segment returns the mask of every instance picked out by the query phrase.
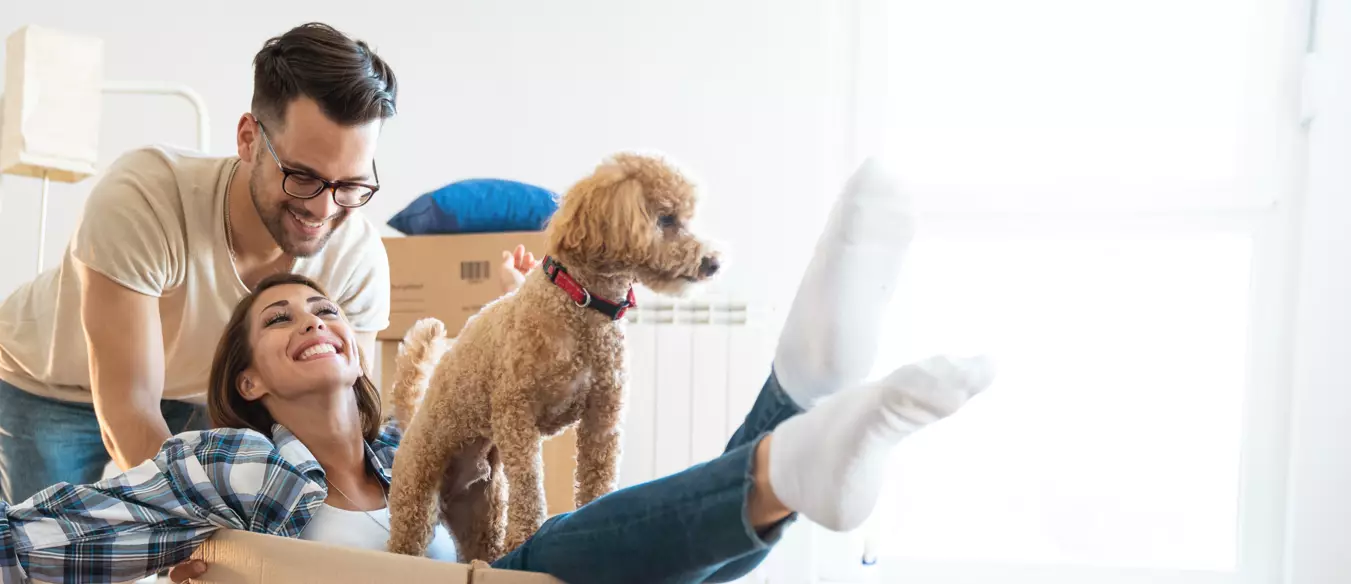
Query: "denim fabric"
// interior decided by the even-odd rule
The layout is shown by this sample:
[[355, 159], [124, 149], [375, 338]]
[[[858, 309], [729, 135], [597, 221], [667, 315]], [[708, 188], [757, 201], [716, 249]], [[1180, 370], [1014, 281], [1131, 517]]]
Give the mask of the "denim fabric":
[[751, 486], [755, 447], [765, 434], [802, 410], [784, 393], [772, 372], [755, 404], [721, 457], [667, 477], [616, 491], [577, 510], [550, 518], [530, 540], [493, 564], [497, 568], [543, 572], [570, 583], [642, 583], [728, 582], [744, 576], [762, 562], [794, 516], [760, 534], [749, 523], [746, 504]]
[[[36, 396], [0, 380], [0, 500], [11, 502], [24, 501], [46, 487], [62, 482], [89, 484], [99, 481], [110, 458], [103, 443], [100, 427], [92, 404], [67, 402]], [[163, 401], [161, 409], [171, 433], [208, 428], [209, 422], [205, 407], [181, 402]]]

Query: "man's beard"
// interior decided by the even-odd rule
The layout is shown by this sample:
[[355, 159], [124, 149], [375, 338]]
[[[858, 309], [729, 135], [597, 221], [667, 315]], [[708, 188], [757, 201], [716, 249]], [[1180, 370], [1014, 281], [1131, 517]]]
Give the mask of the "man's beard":
[[[261, 189], [257, 186], [258, 177], [256, 171], [249, 181], [250, 196], [257, 213], [273, 239], [285, 254], [294, 257], [310, 257], [320, 252], [334, 232], [346, 219], [348, 213], [340, 211], [335, 217], [325, 218], [325, 229], [317, 240], [301, 240], [289, 231], [284, 223], [289, 219], [288, 201], [280, 203], [274, 207], [265, 207], [259, 194]], [[296, 214], [307, 220], [312, 220], [301, 207]], [[319, 196], [327, 196], [326, 192]]]

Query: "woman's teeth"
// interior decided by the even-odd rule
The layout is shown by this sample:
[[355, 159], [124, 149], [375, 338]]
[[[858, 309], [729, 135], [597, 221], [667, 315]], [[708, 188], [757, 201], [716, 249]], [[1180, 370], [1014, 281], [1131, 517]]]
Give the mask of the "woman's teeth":
[[337, 352], [335, 347], [332, 344], [322, 343], [311, 347], [304, 351], [298, 358], [298, 360], [305, 360], [320, 354], [334, 354]]

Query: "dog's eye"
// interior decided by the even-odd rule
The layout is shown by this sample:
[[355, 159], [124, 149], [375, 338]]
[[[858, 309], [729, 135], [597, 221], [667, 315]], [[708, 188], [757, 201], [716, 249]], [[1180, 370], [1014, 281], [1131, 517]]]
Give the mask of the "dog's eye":
[[664, 228], [670, 228], [676, 226], [676, 217], [673, 215], [662, 215], [658, 217], [657, 223], [659, 227]]

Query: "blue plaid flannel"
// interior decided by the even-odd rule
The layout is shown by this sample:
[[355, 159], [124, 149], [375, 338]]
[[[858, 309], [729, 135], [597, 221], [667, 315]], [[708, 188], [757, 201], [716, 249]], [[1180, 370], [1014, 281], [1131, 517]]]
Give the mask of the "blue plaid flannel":
[[[119, 476], [89, 485], [57, 484], [38, 493], [29, 500], [12, 505], [0, 500], [0, 583], [20, 583], [29, 578], [51, 582], [122, 582], [142, 578], [184, 561], [217, 529], [234, 529], [296, 538], [328, 495], [322, 469], [310, 451], [284, 427], [276, 425], [271, 439], [253, 430], [223, 429], [182, 433], [165, 442], [157, 456]], [[387, 486], [401, 432], [391, 422], [375, 442], [366, 444], [368, 463]]]

